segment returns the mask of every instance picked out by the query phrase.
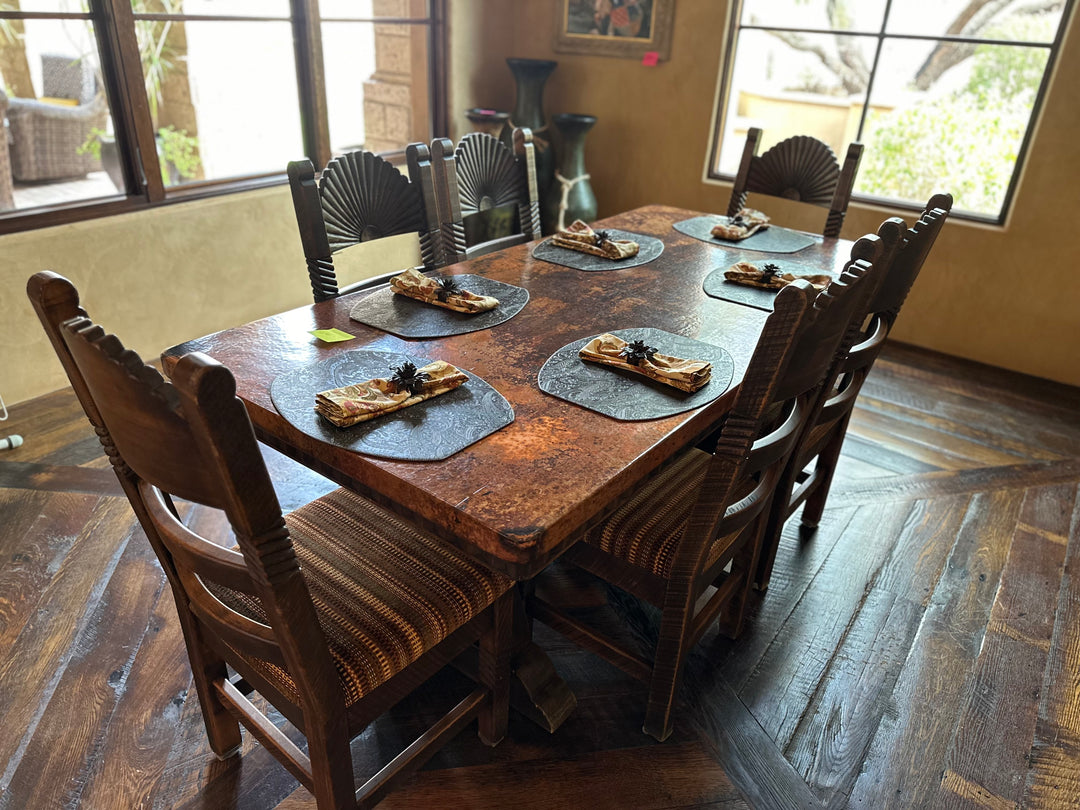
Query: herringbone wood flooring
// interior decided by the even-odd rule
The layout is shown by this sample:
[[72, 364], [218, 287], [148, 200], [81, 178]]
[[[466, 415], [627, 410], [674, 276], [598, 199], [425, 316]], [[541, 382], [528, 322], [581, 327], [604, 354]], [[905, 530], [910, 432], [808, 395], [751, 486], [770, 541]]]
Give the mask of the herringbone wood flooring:
[[[540, 627], [536, 635], [580, 700], [575, 714], [552, 736], [514, 715], [508, 741], [491, 750], [466, 731], [382, 806], [498, 808], [943, 807], [1066, 807], [1080, 804], [1080, 391], [903, 347], [891, 347], [876, 367], [859, 401], [826, 517], [812, 538], [789, 525], [768, 593], [756, 596], [746, 632], [737, 642], [708, 637], [689, 664], [676, 734], [661, 746], [640, 733], [644, 688]], [[0, 459], [0, 808], [313, 808], [311, 796], [248, 737], [242, 758], [217, 763], [206, 744], [175, 613], [163, 575], [70, 392], [59, 392], [14, 408], [4, 431], [23, 434], [26, 445]], [[458, 676], [447, 672], [375, 724], [353, 745], [357, 772], [371, 773], [466, 688]], [[655, 618], [625, 598], [562, 571], [547, 584], [601, 620], [622, 621], [647, 640]], [[330, 487], [325, 481], [268, 452], [285, 508], [293, 508]], [[186, 516], [203, 526], [221, 526], [218, 515], [197, 508]]]

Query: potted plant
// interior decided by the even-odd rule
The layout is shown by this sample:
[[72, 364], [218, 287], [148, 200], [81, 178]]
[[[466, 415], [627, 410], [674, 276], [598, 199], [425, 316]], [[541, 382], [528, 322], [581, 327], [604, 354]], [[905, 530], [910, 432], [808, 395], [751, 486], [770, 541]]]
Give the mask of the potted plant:
[[123, 171], [116, 141], [114, 136], [97, 127], [92, 127], [85, 142], [76, 150], [79, 155], [86, 154], [101, 161], [103, 167], [116, 189], [122, 192], [126, 190]]
[[157, 149], [163, 182], [167, 185], [176, 185], [182, 181], [197, 178], [201, 163], [198, 152], [198, 139], [188, 134], [186, 130], [178, 130], [172, 125], [157, 130], [156, 137]]

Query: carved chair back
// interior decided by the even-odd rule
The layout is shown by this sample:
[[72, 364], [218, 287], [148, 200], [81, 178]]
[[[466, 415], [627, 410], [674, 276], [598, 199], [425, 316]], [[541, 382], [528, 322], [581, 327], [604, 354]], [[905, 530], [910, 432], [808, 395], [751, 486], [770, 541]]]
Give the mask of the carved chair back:
[[[882, 223], [878, 232], [884, 244], [889, 246], [889, 259], [885, 264], [880, 282], [870, 297], [865, 330], [858, 336], [859, 342], [849, 348], [839, 365], [835, 388], [824, 401], [814, 421], [819, 426], [833, 422], [850, 413], [862, 385], [881, 351], [904, 302], [951, 210], [951, 194], [933, 196], [918, 221], [909, 230], [901, 218], [891, 218]], [[806, 460], [821, 448], [808, 446], [800, 449], [799, 457]]]
[[913, 285], [951, 210], [952, 198], [948, 193], [933, 196], [913, 227], [909, 229], [901, 218], [891, 218], [884, 221], [878, 230], [886, 258], [882, 263], [883, 271], [868, 300], [864, 329], [857, 337], [858, 343], [849, 347], [838, 366], [835, 390], [822, 404], [822, 412], [816, 416], [815, 423], [819, 425], [837, 418], [841, 409], [850, 410], [861, 386], [882, 348], [905, 300]]
[[[537, 238], [541, 235], [535, 152], [532, 131], [526, 128], [516, 128], [513, 133], [513, 151], [491, 134], [477, 132], [465, 134], [455, 150], [450, 139], [442, 138], [432, 142], [431, 153], [440, 212], [443, 249], [447, 264], [465, 260]], [[511, 205], [515, 206], [519, 225], [518, 233], [471, 245], [467, 243], [465, 219], [485, 211]]]
[[[614, 545], [605, 550], [591, 541], [571, 546], [565, 557], [619, 587], [662, 608], [659, 634], [651, 663], [596, 628], [592, 628], [538, 596], [532, 597], [532, 615], [650, 684], [644, 730], [661, 741], [671, 733], [675, 696], [688, 652], [719, 617], [722, 632], [733, 637], [739, 634], [747, 597], [757, 566], [761, 539], [773, 495], [813, 405], [827, 381], [840, 344], [854, 334], [881, 249], [877, 236], [868, 236], [856, 243], [852, 257], [838, 280], [817, 295], [809, 283], [799, 280], [779, 291], [731, 408], [716, 435], [699, 446], [711, 451], [710, 458], [693, 449], [676, 459], [671, 470], [697, 470], [684, 480], [693, 500], [682, 498], [682, 492], [641, 503], [638, 513], [623, 525], [635, 527], [633, 537], [618, 541], [622, 547], [640, 542], [672, 562], [658, 566], [659, 557], [650, 557], [647, 567], [634, 563]], [[668, 509], [678, 510], [680, 529], [672, 529], [673, 517], [664, 514]]]
[[761, 128], [749, 128], [739, 169], [735, 178], [727, 216], [734, 216], [745, 206], [748, 191], [795, 200], [830, 209], [822, 234], [827, 237], [839, 237], [850, 199], [863, 149], [862, 144], [855, 142], [850, 144], [842, 167], [829, 146], [812, 136], [795, 136], [780, 142], [758, 157], [762, 134]]
[[[331, 160], [316, 181], [314, 165], [308, 160], [289, 162], [288, 171], [294, 206], [315, 302], [335, 297], [340, 293], [333, 261], [334, 253], [361, 243], [400, 234], [417, 233], [419, 240], [422, 265], [426, 271], [441, 266], [439, 250], [439, 224], [429, 148], [420, 142], [406, 147], [408, 178], [387, 161], [370, 151], [353, 151]], [[372, 283], [381, 283], [382, 277]]]
[[[87, 317], [70, 282], [54, 273], [37, 273], [30, 281], [27, 291], [172, 586], [187, 639], [190, 629], [222, 657], [252, 656], [287, 668], [307, 709], [313, 700], [344, 713], [345, 701], [272, 485], [242, 402], [235, 395], [235, 381], [228, 369], [202, 354], [190, 354], [180, 360], [172, 384]], [[225, 511], [239, 550], [233, 550], [194, 532], [179, 519], [174, 497]], [[258, 599], [269, 623], [261, 624], [225, 606], [210, 589], [226, 588]], [[280, 706], [292, 704], [267, 682], [256, 685]]]
[[871, 234], [855, 242], [850, 259], [838, 279], [817, 295], [809, 283], [798, 281], [780, 291], [754, 352], [735, 401], [718, 434], [707, 474], [674, 561], [673, 582], [682, 572], [689, 594], [712, 581], [719, 572], [702, 568], [712, 542], [750, 524], [767, 507], [789, 457], [823, 389], [829, 383], [837, 355], [845, 341], [850, 345], [858, 331], [859, 317], [876, 276], [883, 249], [879, 239]]
[[883, 249], [881, 269], [867, 299], [863, 315], [855, 320], [859, 327], [852, 341], [842, 343], [830, 378], [804, 429], [785, 472], [772, 507], [756, 578], [759, 587], [768, 586], [784, 523], [803, 503], [802, 525], [814, 528], [821, 519], [853, 407], [863, 385], [883, 347], [896, 317], [947, 217], [952, 203], [951, 195], [933, 196], [915, 226], [909, 230], [901, 218], [889, 218], [877, 230]]

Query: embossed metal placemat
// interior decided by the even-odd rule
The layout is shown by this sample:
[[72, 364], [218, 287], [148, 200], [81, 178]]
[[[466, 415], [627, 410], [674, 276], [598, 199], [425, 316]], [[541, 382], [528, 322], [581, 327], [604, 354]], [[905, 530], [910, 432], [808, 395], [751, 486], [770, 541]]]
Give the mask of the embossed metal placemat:
[[813, 236], [797, 231], [772, 225], [743, 240], [724, 240], [711, 236], [711, 227], [728, 221], [727, 216], [713, 215], [705, 215], [674, 223], [673, 227], [681, 233], [712, 244], [730, 249], [749, 250], [777, 253], [793, 253], [815, 244], [818, 240]]
[[271, 398], [277, 411], [297, 429], [317, 439], [367, 455], [406, 461], [434, 461], [446, 458], [514, 421], [514, 411], [506, 399], [487, 382], [463, 369], [469, 380], [452, 391], [398, 411], [346, 428], [338, 428], [314, 412], [315, 397], [318, 392], [392, 374], [391, 368], [409, 360], [419, 367], [431, 363], [430, 359], [400, 353], [370, 350], [359, 350], [340, 354], [319, 363], [279, 375], [271, 384]]
[[[704, 292], [712, 297], [771, 312], [774, 307], [774, 299], [779, 290], [767, 290], [734, 283], [726, 280], [724, 274], [730, 265], [713, 270], [705, 279], [703, 283]], [[802, 275], [827, 274], [835, 278], [836, 274], [817, 267], [779, 261], [780, 272]]]
[[462, 288], [476, 294], [496, 297], [500, 303], [494, 310], [474, 314], [462, 313], [428, 304], [392, 292], [389, 287], [381, 288], [358, 300], [350, 312], [351, 319], [403, 338], [426, 339], [443, 337], [483, 330], [505, 322], [522, 310], [529, 300], [529, 292], [524, 288], [474, 274], [462, 274], [453, 276]]
[[613, 229], [607, 229], [607, 233], [615, 240], [629, 240], [638, 243], [639, 251], [636, 256], [620, 260], [613, 260], [556, 246], [548, 239], [535, 246], [532, 251], [532, 256], [537, 259], [583, 271], [602, 271], [624, 269], [642, 265], [651, 262], [662, 254], [664, 247], [663, 241], [654, 237]]
[[564, 346], [549, 358], [539, 372], [538, 379], [540, 389], [549, 394], [621, 421], [638, 421], [666, 417], [699, 407], [718, 397], [728, 389], [733, 375], [734, 365], [730, 354], [721, 347], [653, 328], [629, 328], [610, 332], [626, 341], [643, 340], [661, 353], [688, 359], [708, 361], [712, 364], [711, 379], [704, 387], [693, 393], [684, 392], [636, 373], [601, 364], [584, 361], [578, 355], [579, 350], [597, 335], [592, 335]]

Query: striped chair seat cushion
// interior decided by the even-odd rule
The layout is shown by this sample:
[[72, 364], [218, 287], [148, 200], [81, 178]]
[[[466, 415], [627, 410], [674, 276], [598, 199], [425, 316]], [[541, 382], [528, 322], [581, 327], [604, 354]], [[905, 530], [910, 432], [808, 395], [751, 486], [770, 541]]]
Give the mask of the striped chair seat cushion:
[[[339, 489], [298, 509], [285, 517], [300, 564], [342, 685], [347, 705], [351, 705], [418, 659], [425, 652], [479, 614], [512, 585], [512, 580], [478, 565], [453, 547], [379, 506], [347, 490]], [[266, 617], [257, 598], [213, 585], [214, 594], [233, 609], [265, 623]], [[272, 663], [244, 656], [247, 662], [292, 700], [300, 700], [293, 681], [286, 671]]]
[[[670, 576], [675, 553], [708, 468], [711, 454], [695, 449], [686, 452], [644, 485], [635, 496], [585, 535], [585, 540], [611, 555], [665, 578]], [[717, 538], [713, 543], [707, 564], [714, 563], [735, 539], [735, 535]], [[746, 492], [753, 488], [753, 483], [748, 481]]]

